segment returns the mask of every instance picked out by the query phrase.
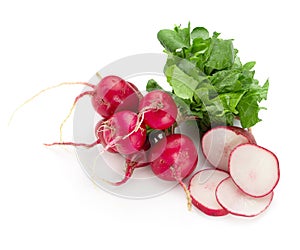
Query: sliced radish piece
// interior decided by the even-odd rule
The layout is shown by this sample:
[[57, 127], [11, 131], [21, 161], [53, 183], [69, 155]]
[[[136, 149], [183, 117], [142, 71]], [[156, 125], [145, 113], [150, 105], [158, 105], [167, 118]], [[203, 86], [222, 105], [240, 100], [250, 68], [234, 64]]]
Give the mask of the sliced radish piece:
[[203, 137], [201, 142], [202, 144], [202, 150], [204, 155], [208, 161], [215, 167], [223, 170], [228, 172], [228, 162], [229, 156], [233, 149], [237, 146], [241, 144], [247, 143], [251, 143], [256, 144], [256, 141], [251, 133], [239, 127], [231, 126], [218, 126], [206, 132]]
[[229, 163], [229, 171], [232, 178], [235, 183], [242, 191], [251, 196], [258, 197], [262, 197], [270, 193], [274, 189], [278, 182], [280, 177], [279, 164], [278, 160], [274, 153], [262, 147], [256, 145], [250, 144], [244, 144], [236, 147], [232, 152], [230, 156]]
[[253, 217], [258, 215], [267, 209], [271, 202], [273, 197], [273, 191], [267, 195], [263, 197], [257, 198], [250, 196], [241, 191], [234, 183], [231, 177], [229, 177], [221, 181], [216, 190], [216, 198], [220, 205], [230, 213], [235, 215], [249, 217]]
[[189, 185], [189, 189], [191, 196], [192, 200], [192, 204], [207, 215], [216, 216], [222, 216], [228, 214], [227, 210], [220, 206], [216, 199], [215, 192], [216, 192], [216, 188], [220, 182], [230, 175], [224, 171], [220, 170], [212, 169], [205, 169], [196, 173], [191, 179]]

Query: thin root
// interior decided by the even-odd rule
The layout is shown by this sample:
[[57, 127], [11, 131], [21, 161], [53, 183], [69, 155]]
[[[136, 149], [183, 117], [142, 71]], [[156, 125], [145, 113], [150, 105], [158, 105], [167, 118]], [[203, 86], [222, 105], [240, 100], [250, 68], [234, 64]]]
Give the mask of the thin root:
[[126, 169], [125, 174], [122, 180], [115, 182], [109, 182], [110, 184], [115, 186], [119, 186], [126, 183], [129, 180], [132, 175], [135, 168], [134, 166], [128, 165], [127, 165]]
[[100, 152], [93, 161], [93, 164], [91, 169], [92, 173], [91, 175], [91, 179], [96, 183], [96, 179], [98, 178], [96, 175], [96, 165], [98, 158], [106, 151], [102, 150]]
[[48, 87], [40, 91], [25, 101], [19, 106], [15, 109], [11, 116], [8, 123], [9, 126], [14, 116], [17, 112], [20, 109], [25, 105], [27, 104], [40, 95], [45, 92], [52, 89], [57, 88], [64, 85], [84, 85], [93, 88], [95, 88], [95, 85], [85, 82], [62, 82], [62, 83]]
[[124, 137], [124, 139], [128, 137], [135, 132], [137, 132], [140, 128], [142, 124], [144, 121], [145, 113], [149, 112], [150, 111], [162, 108], [159, 103], [155, 103], [154, 105], [152, 102], [152, 104], [143, 108], [139, 113], [137, 118], [137, 122], [135, 127], [129, 134]]
[[178, 176], [174, 167], [172, 166], [171, 165], [170, 169], [172, 172], [174, 178], [180, 185], [184, 190], [184, 191], [186, 195], [187, 203], [188, 210], [191, 211], [192, 205], [192, 201], [191, 197], [190, 192], [182, 180], [181, 177]]
[[45, 146], [56, 146], [54, 145], [63, 146], [67, 146], [65, 145], [69, 146], [82, 147], [90, 148], [95, 146], [101, 142], [98, 140], [90, 144], [82, 143], [66, 142], [59, 142], [49, 143], [51, 144], [44, 143]]
[[60, 142], [64, 141], [62, 139], [62, 129], [64, 125], [68, 119], [71, 115], [76, 105], [76, 104], [80, 98], [86, 95], [91, 95], [95, 92], [93, 91], [87, 91], [82, 93], [76, 97], [70, 110], [66, 117], [63, 121], [60, 126]]
[[111, 128], [110, 127], [110, 126], [107, 125], [107, 122], [103, 122], [103, 124], [97, 128], [96, 133], [100, 133], [105, 131]]
[[117, 137], [105, 146], [104, 151], [106, 151], [110, 148], [112, 148], [116, 146], [118, 141], [121, 141], [119, 140], [124, 139], [120, 136]]
[[127, 166], [125, 175], [124, 176], [122, 180], [115, 182], [113, 182], [103, 178], [100, 178], [98, 179], [104, 182], [113, 186], [120, 186], [124, 184], [129, 180], [132, 175], [133, 171], [134, 171], [135, 167], [131, 166]]
[[135, 128], [129, 133], [122, 138], [125, 139], [132, 135], [132, 134], [136, 132], [140, 129], [142, 124], [144, 121], [145, 113], [146, 113], [154, 109], [155, 108], [160, 108], [156, 105], [157, 106], [150, 105], [148, 106], [143, 108], [139, 113], [137, 117], [137, 120]]
[[135, 128], [130, 132], [121, 139], [125, 139], [132, 135], [132, 134], [136, 132], [140, 129], [142, 124], [144, 120], [144, 112], [140, 113], [139, 113], [137, 118], [137, 122]]
[[140, 113], [138, 116], [138, 120], [137, 125], [134, 130], [134, 132], [137, 132], [138, 130], [141, 126], [144, 120], [144, 116], [145, 112], [142, 112], [141, 114], [141, 118], [139, 117]]
[[188, 189], [184, 183], [183, 184], [182, 180], [180, 180], [178, 181], [181, 186], [181, 188], [182, 186], [186, 194], [187, 202], [187, 206], [189, 211], [191, 211], [192, 205], [192, 201], [189, 190]]

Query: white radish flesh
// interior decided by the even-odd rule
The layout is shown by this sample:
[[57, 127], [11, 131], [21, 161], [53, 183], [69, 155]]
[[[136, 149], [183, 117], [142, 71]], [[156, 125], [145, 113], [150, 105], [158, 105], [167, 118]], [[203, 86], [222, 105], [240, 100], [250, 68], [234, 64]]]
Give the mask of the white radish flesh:
[[234, 183], [231, 177], [229, 177], [221, 181], [216, 190], [216, 198], [220, 205], [230, 213], [234, 215], [249, 217], [253, 217], [258, 215], [267, 209], [271, 202], [273, 197], [273, 191], [267, 195], [263, 197], [257, 198], [250, 196], [241, 191]]
[[202, 149], [203, 153], [208, 161], [215, 167], [224, 171], [228, 171], [228, 162], [229, 156], [233, 149], [237, 146], [241, 144], [248, 143], [256, 143], [254, 138], [251, 133], [241, 128], [232, 126], [220, 126], [214, 128], [210, 130], [203, 136], [202, 141]]
[[226, 172], [220, 170], [212, 169], [205, 169], [196, 173], [191, 179], [189, 185], [189, 189], [191, 196], [192, 200], [192, 204], [197, 208], [203, 212], [208, 215], [215, 216], [220, 216], [227, 215], [228, 211], [219, 205], [216, 199], [215, 193], [217, 187], [220, 182], [229, 176]]
[[256, 145], [250, 144], [244, 144], [235, 148], [232, 152], [230, 156], [229, 163], [229, 171], [232, 178], [236, 185], [244, 192], [249, 195], [256, 197], [260, 197], [264, 196], [268, 194], [274, 189], [278, 182], [280, 177], [279, 164], [277, 157], [273, 153], [266, 149], [262, 147]]

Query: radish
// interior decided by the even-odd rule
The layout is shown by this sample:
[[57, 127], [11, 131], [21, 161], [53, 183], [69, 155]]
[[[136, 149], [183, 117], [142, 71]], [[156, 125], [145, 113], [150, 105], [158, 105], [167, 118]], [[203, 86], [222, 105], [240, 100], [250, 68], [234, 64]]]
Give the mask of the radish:
[[95, 90], [92, 96], [92, 104], [95, 110], [103, 117], [107, 118], [114, 114], [115, 112], [120, 111], [126, 110], [137, 111], [138, 105], [139, 105], [139, 101], [142, 95], [134, 85], [117, 76], [111, 75], [103, 78], [95, 88]]
[[146, 129], [144, 123], [140, 124], [138, 128], [137, 127], [138, 119], [138, 115], [131, 111], [121, 111], [114, 114], [102, 124], [103, 130], [103, 138], [106, 145], [105, 149], [111, 148], [121, 154], [126, 155], [132, 154], [137, 152], [141, 150], [146, 140]]
[[275, 154], [263, 147], [251, 144], [244, 144], [236, 147], [232, 152], [229, 159], [229, 171], [232, 178], [235, 183], [242, 191], [251, 196], [257, 197], [261, 197], [265, 196], [270, 193], [274, 189], [278, 182], [280, 177], [279, 162]]
[[268, 208], [272, 200], [273, 196], [273, 192], [271, 192], [267, 195], [263, 197], [257, 198], [248, 195], [241, 191], [234, 183], [231, 177], [229, 177], [221, 181], [216, 190], [216, 198], [220, 205], [230, 213], [235, 215], [249, 217], [257, 216]]
[[169, 181], [177, 181], [183, 188], [186, 194], [188, 203], [188, 209], [191, 210], [191, 199], [189, 191], [186, 186], [182, 180], [188, 176], [193, 172], [197, 165], [198, 160], [198, 156], [197, 151], [193, 142], [188, 136], [181, 134], [172, 134], [165, 137], [167, 141], [162, 140], [157, 143], [153, 145], [150, 151], [150, 165], [152, 170], [155, 175], [162, 179]]
[[121, 111], [114, 114], [108, 119], [102, 120], [97, 123], [95, 130], [97, 140], [91, 144], [68, 142], [56, 142], [49, 144], [43, 144], [47, 146], [60, 145], [83, 146], [89, 148], [94, 146], [101, 143], [105, 150], [116, 153], [117, 152], [124, 155], [128, 155], [139, 152], [142, 148], [146, 140], [146, 129], [144, 123], [140, 124], [138, 128], [137, 127], [138, 118], [137, 114], [131, 111]]
[[[60, 126], [60, 141], [62, 141], [62, 129], [65, 123], [71, 115], [71, 114], [80, 98], [87, 96], [91, 96], [91, 101], [94, 108], [96, 112], [100, 114], [103, 118], [107, 118], [116, 112], [124, 110], [138, 111], [139, 102], [142, 97], [142, 95], [138, 89], [135, 85], [117, 76], [110, 75], [101, 79], [99, 83], [96, 85], [85, 82], [64, 82], [47, 88], [40, 91], [24, 102], [18, 107], [15, 110], [12, 114], [9, 120], [9, 125], [16, 113], [19, 109], [46, 91], [66, 85], [83, 85], [91, 88], [92, 89], [81, 93], [76, 97], [70, 110], [66, 117], [63, 121]], [[69, 146], [69, 143], [65, 144]]]
[[113, 182], [103, 179], [102, 180], [112, 185], [118, 186], [127, 182], [133, 174], [134, 169], [144, 167], [149, 165], [148, 158], [148, 153], [150, 146], [150, 142], [146, 138], [146, 130], [144, 125], [142, 124], [136, 132], [135, 130], [137, 119], [137, 114], [130, 111], [123, 111], [115, 113], [110, 119], [103, 119], [98, 122], [95, 127], [95, 133], [97, 140], [91, 144], [67, 142], [58, 142], [50, 144], [45, 144], [46, 146], [61, 145], [83, 146], [89, 148], [101, 143], [105, 150], [112, 153], [121, 153], [125, 159], [126, 167], [124, 178], [117, 182]]
[[228, 172], [228, 162], [229, 156], [232, 150], [237, 146], [241, 144], [247, 143], [251, 143], [256, 144], [256, 141], [251, 133], [239, 127], [231, 126], [220, 126], [213, 128], [205, 133], [201, 141], [202, 149], [204, 155], [210, 164], [217, 168]]
[[164, 133], [160, 130], [154, 130], [150, 132], [146, 141], [144, 144], [143, 148], [139, 151], [135, 153], [128, 155], [122, 155], [125, 159], [125, 165], [126, 165], [124, 178], [121, 180], [117, 182], [113, 182], [106, 180], [102, 180], [112, 185], [119, 186], [127, 182], [131, 177], [135, 169], [145, 167], [150, 165], [149, 154], [151, 147], [157, 143], [160, 142], [162, 146], [166, 145], [166, 138]]
[[139, 106], [139, 116], [141, 116], [144, 123], [152, 128], [157, 129], [166, 129], [170, 127], [176, 120], [177, 114], [177, 108], [176, 104], [173, 99], [169, 94], [164, 91], [160, 90], [153, 90], [145, 95], [141, 100]]
[[203, 212], [208, 215], [215, 216], [220, 216], [227, 215], [228, 211], [225, 209], [217, 202], [215, 193], [217, 187], [220, 182], [230, 176], [225, 171], [213, 169], [205, 169], [196, 173], [191, 179], [189, 183], [189, 189], [191, 196], [192, 200], [192, 204], [197, 208]]
[[107, 119], [102, 119], [96, 124], [95, 128], [95, 132], [96, 138], [98, 138], [100, 144], [105, 148], [107, 147], [107, 150], [107, 152], [115, 153], [119, 153], [114, 149], [115, 148], [109, 147], [108, 148], [105, 139], [104, 141], [103, 132], [105, 128], [105, 124]]

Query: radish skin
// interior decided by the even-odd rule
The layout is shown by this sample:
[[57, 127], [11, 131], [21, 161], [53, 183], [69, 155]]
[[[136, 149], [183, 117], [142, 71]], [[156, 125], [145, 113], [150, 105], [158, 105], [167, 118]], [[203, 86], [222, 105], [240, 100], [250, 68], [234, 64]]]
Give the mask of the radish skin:
[[56, 142], [49, 144], [44, 144], [45, 146], [64, 145], [68, 145], [78, 147], [82, 146], [88, 148], [95, 146], [98, 144], [102, 144], [104, 150], [113, 153], [120, 153], [124, 155], [128, 155], [132, 154], [137, 153], [141, 150], [145, 143], [146, 139], [146, 129], [144, 124], [142, 124], [137, 131], [134, 131], [137, 121], [137, 114], [131, 111], [121, 111], [116, 113], [108, 119], [102, 119], [96, 124], [95, 129], [96, 141], [90, 144], [83, 143], [67, 142]]
[[141, 118], [144, 123], [152, 128], [157, 129], [161, 129], [161, 130], [169, 128], [175, 122], [177, 117], [177, 113], [178, 113], [176, 104], [173, 99], [169, 94], [164, 91], [160, 90], [155, 90], [147, 93], [141, 100], [139, 106], [139, 114]]
[[95, 134], [97, 139], [98, 137], [99, 142], [103, 147], [107, 149], [107, 152], [114, 153], [118, 153], [115, 149], [111, 147], [107, 147], [107, 144], [103, 136], [103, 132], [106, 127], [105, 122], [106, 124], [107, 119], [102, 119], [96, 124], [95, 129]]
[[166, 137], [166, 141], [162, 140], [160, 141], [151, 148], [151, 154], [150, 158], [152, 170], [159, 178], [170, 181], [182, 180], [191, 174], [194, 170], [198, 162], [198, 158], [197, 151], [192, 140], [185, 135], [181, 134], [173, 134]]
[[94, 107], [95, 111], [103, 117], [108, 118], [114, 114], [114, 113], [119, 112], [124, 110], [137, 111], [140, 99], [142, 95], [134, 85], [117, 76], [112, 75], [102, 78], [96, 87], [91, 99], [93, 107]]
[[216, 189], [220, 182], [230, 175], [224, 171], [215, 169], [206, 169], [199, 171], [195, 174], [194, 174], [189, 183], [189, 189], [191, 196], [192, 200], [192, 204], [201, 211], [208, 215], [213, 216], [223, 216], [228, 214], [228, 211], [221, 206], [217, 201], [215, 195]]
[[184, 190], [186, 195], [188, 209], [191, 210], [192, 201], [190, 195], [190, 193], [184, 182], [182, 180], [188, 176], [193, 172], [197, 165], [198, 161], [198, 156], [197, 151], [193, 142], [188, 136], [181, 134], [172, 134], [167, 136], [166, 135], [166, 140], [162, 140], [155, 144], [151, 149], [149, 158], [151, 163], [150, 164], [152, 170], [155, 175], [164, 180], [171, 181], [177, 181], [181, 186]]
[[127, 111], [122, 111], [115, 113], [108, 119], [104, 122], [103, 133], [103, 138], [106, 145], [105, 149], [111, 148], [116, 151], [123, 155], [127, 155], [136, 153], [141, 150], [144, 145], [146, 141], [146, 128], [142, 122], [136, 131], [136, 126], [138, 122], [138, 118], [137, 114], [131, 111]]

